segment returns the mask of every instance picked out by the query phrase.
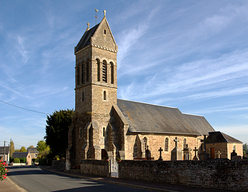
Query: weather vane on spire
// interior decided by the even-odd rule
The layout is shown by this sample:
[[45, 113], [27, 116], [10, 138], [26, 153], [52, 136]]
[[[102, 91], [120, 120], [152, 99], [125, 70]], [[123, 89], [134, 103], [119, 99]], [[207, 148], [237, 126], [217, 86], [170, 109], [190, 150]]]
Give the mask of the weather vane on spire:
[[95, 24], [97, 24], [97, 17], [98, 19], [97, 14], [98, 11], [95, 7], [95, 17], [94, 15], [95, 19]]

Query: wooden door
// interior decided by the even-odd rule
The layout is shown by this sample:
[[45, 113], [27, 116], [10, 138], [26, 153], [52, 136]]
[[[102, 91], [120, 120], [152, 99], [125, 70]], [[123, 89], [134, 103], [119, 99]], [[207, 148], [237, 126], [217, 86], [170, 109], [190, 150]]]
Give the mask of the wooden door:
[[211, 159], [215, 159], [215, 148], [210, 148], [210, 151]]

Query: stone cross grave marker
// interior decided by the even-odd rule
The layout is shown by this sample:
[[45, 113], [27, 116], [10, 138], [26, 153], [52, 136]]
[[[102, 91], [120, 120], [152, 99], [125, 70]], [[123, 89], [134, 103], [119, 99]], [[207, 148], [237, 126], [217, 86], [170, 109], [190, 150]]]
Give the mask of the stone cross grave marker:
[[195, 149], [193, 151], [195, 152], [195, 156], [194, 156], [193, 160], [198, 160], [197, 155], [196, 154], [198, 150], [196, 146]]
[[217, 158], [220, 159], [221, 152], [219, 150], [217, 153]]
[[179, 141], [176, 136], [174, 140], [175, 144], [175, 148], [177, 148], [177, 142], [179, 142]]
[[160, 152], [160, 156], [158, 160], [159, 160], [163, 161], [162, 156], [162, 154], [161, 154], [163, 150], [160, 146], [160, 149], [158, 151]]

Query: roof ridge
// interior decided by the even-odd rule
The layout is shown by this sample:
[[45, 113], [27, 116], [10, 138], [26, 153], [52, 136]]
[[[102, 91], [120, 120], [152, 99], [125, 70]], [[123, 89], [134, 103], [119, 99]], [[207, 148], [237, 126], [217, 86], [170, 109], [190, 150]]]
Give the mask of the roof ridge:
[[203, 115], [199, 115], [186, 113], [182, 113], [183, 115], [196, 116], [201, 117], [205, 117]]
[[134, 101], [122, 99], [116, 99], [118, 100], [127, 101], [137, 103], [143, 104], [156, 106], [169, 108], [173, 109], [177, 109], [182, 113], [177, 107], [172, 107], [166, 106], [155, 104], [146, 103], [137, 101]]

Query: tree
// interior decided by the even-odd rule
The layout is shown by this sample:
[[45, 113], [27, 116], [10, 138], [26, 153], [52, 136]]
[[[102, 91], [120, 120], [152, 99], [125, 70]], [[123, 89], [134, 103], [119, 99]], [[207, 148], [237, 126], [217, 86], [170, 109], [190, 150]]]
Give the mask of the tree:
[[247, 157], [248, 153], [248, 146], [245, 142], [245, 144], [243, 144], [243, 153], [244, 157]]
[[39, 142], [38, 140], [37, 147], [38, 152], [39, 150], [38, 158], [42, 158], [40, 159], [45, 158], [46, 158], [46, 157], [50, 152], [50, 148], [46, 143], [45, 141], [41, 140]]
[[27, 148], [34, 148], [34, 146], [32, 145]]
[[12, 157], [14, 150], [15, 152], [14, 147], [14, 143], [11, 138], [10, 145], [10, 157]]
[[27, 150], [23, 145], [20, 150], [20, 152], [27, 152]]
[[65, 157], [66, 151], [68, 144], [68, 131], [72, 121], [72, 117], [74, 113], [74, 110], [70, 110], [69, 109], [65, 110], [56, 111], [51, 115], [47, 116], [46, 124], [46, 136], [44, 137], [46, 140], [46, 144], [50, 146], [51, 153], [54, 158], [58, 154], [59, 156], [60, 157]]

